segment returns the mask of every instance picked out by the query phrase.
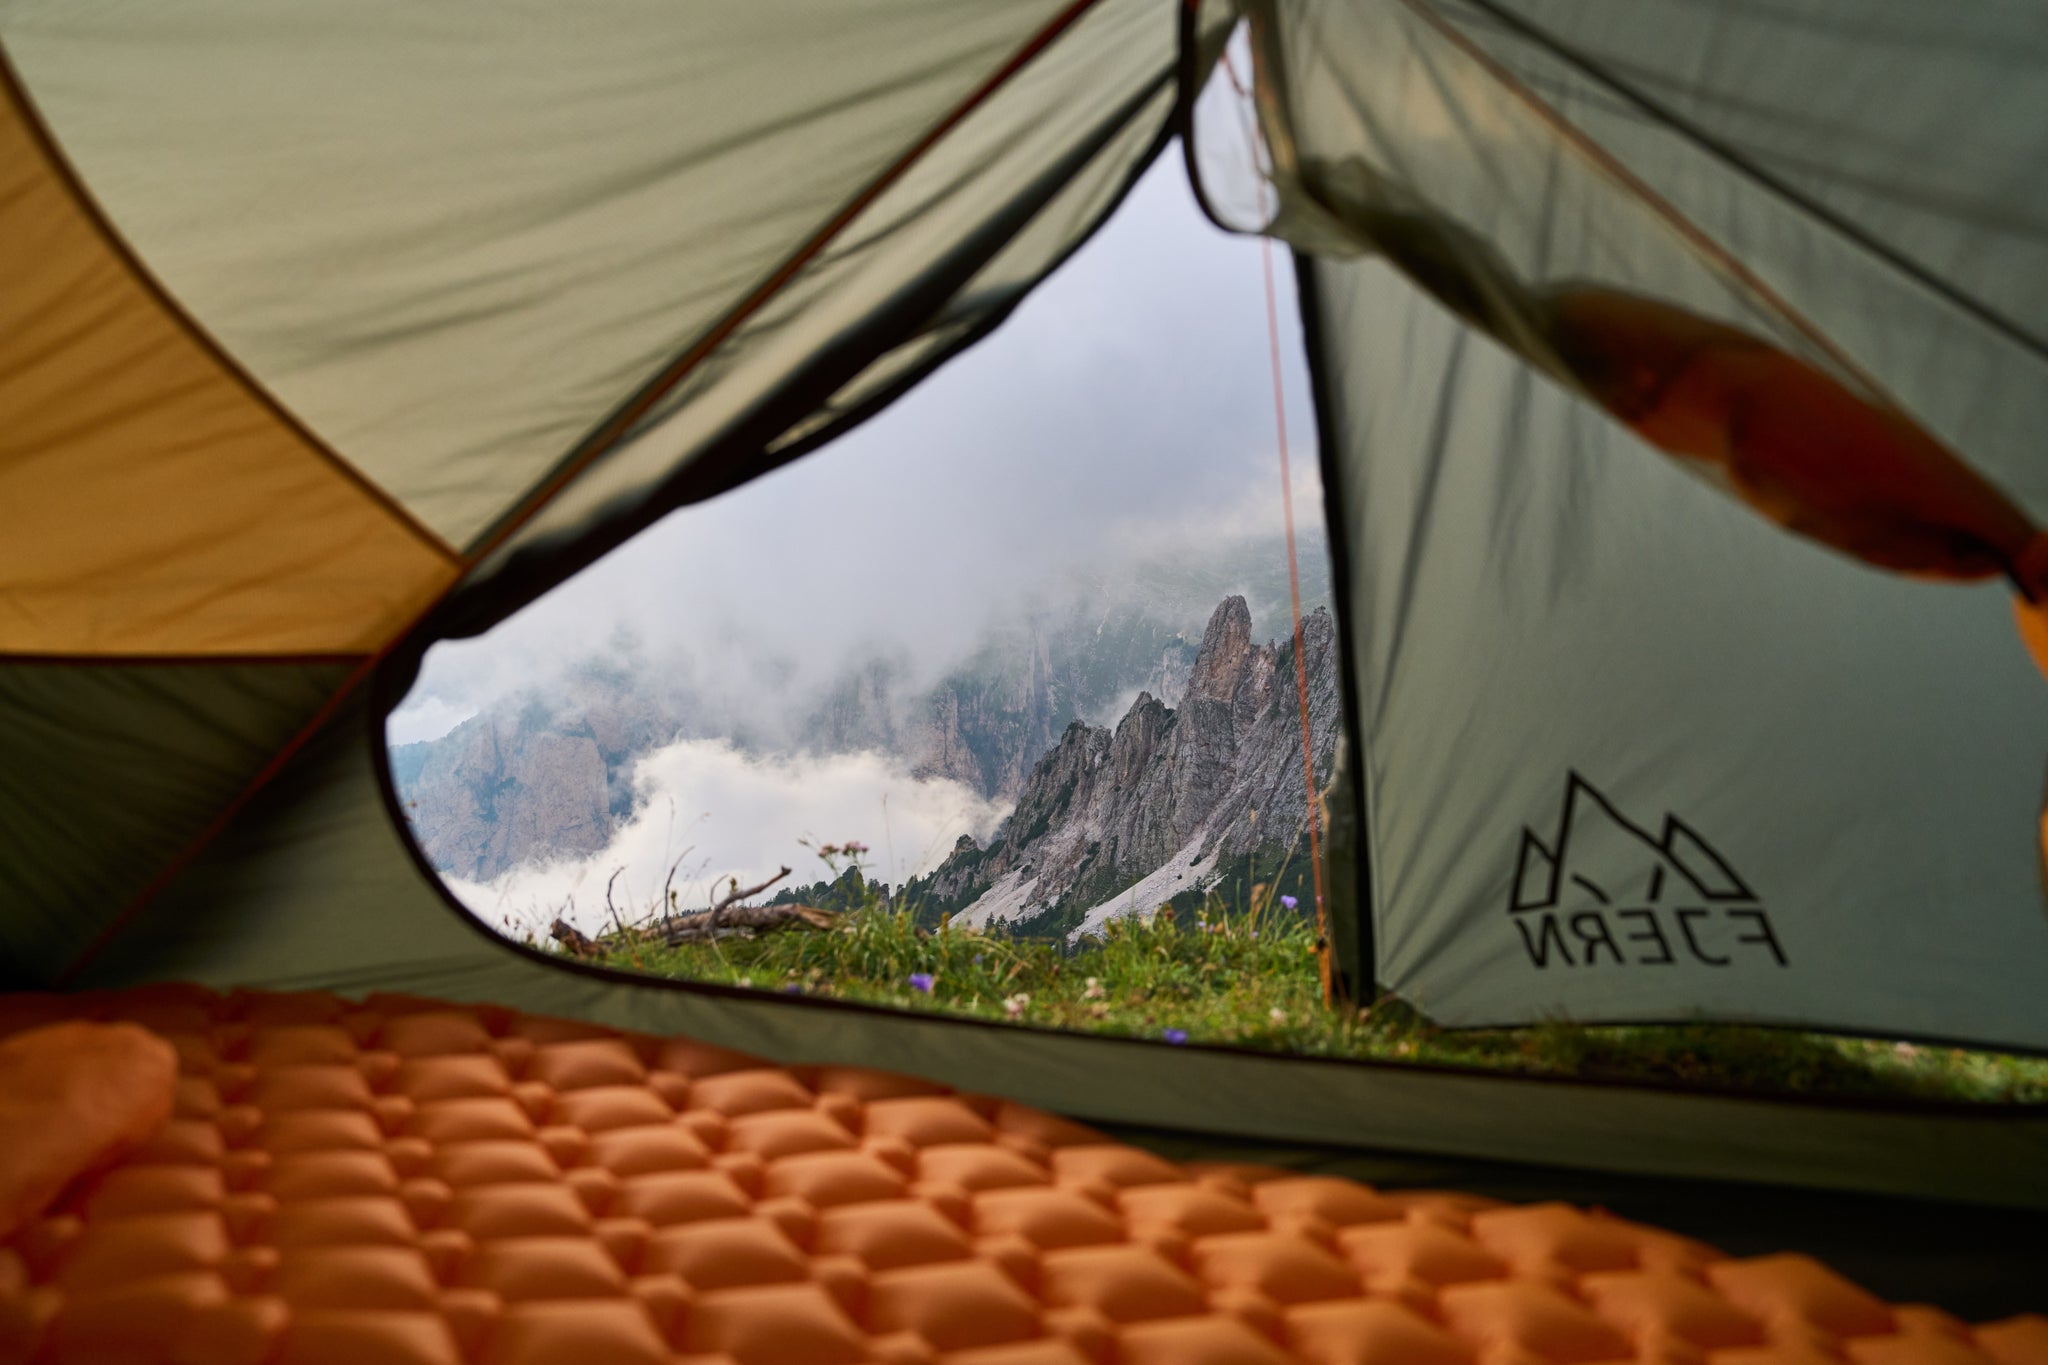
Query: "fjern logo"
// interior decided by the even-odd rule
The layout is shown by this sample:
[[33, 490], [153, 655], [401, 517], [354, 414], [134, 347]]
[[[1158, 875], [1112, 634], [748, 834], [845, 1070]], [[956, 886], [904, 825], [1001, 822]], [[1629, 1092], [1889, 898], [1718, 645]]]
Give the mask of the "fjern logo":
[[1719, 853], [1679, 817], [1666, 813], [1660, 837], [1622, 816], [1607, 798], [1575, 771], [1569, 774], [1558, 830], [1548, 845], [1524, 827], [1511, 894], [1510, 913], [1534, 967], [1659, 966], [1693, 963], [1711, 967], [1788, 965], [1786, 955], [1759, 897]]

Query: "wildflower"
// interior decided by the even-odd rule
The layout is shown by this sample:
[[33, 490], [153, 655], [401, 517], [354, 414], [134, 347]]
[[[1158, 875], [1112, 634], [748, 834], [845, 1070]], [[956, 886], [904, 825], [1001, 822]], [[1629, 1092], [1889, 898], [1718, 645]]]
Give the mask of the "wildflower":
[[923, 972], [909, 974], [908, 982], [912, 989], [920, 993], [929, 995], [933, 992], [935, 984], [934, 974]]
[[1285, 909], [1292, 911], [1296, 909], [1298, 905], [1298, 899], [1291, 895], [1281, 895], [1280, 902]]
[[791, 981], [784, 984], [781, 988], [782, 993], [791, 994], [801, 994], [803, 990], [803, 985], [799, 982]]
[[1275, 1006], [1269, 1010], [1269, 1021], [1276, 1025], [1284, 1025], [1287, 1021], [1287, 1015], [1283, 1008]]
[[973, 966], [981, 966], [984, 960], [984, 955], [976, 953], [971, 960]]
[[1099, 978], [1089, 976], [1085, 981], [1085, 988], [1082, 996], [1083, 1000], [1103, 1000], [1106, 995]]
[[754, 983], [750, 976], [744, 976], [738, 979], [737, 985], [743, 989], [751, 989]]
[[1173, 1045], [1185, 1044], [1188, 1039], [1188, 1033], [1182, 1029], [1169, 1027], [1164, 1030], [1162, 1036], [1167, 1043]]
[[1019, 993], [1008, 997], [1003, 1002], [1003, 1006], [1008, 1017], [1012, 1019], [1021, 1018], [1028, 1007], [1031, 999], [1027, 993]]

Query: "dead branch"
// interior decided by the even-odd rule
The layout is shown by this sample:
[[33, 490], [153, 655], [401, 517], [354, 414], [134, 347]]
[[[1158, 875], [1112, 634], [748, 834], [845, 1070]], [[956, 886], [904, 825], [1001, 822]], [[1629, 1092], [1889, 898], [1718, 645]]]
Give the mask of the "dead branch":
[[613, 902], [612, 892], [615, 882], [625, 869], [622, 866], [614, 871], [606, 886], [606, 905], [614, 926], [617, 937], [623, 942], [626, 937], [625, 927]]
[[549, 932], [552, 939], [561, 944], [566, 952], [577, 958], [588, 958], [601, 956], [603, 951], [598, 944], [588, 938], [559, 916], [553, 921]]
[[549, 935], [575, 958], [598, 958], [645, 943], [655, 936], [668, 946], [733, 937], [751, 937], [790, 926], [827, 930], [837, 923], [833, 912], [804, 905], [747, 906], [737, 903], [757, 895], [791, 874], [786, 866], [774, 876], [753, 887], [740, 889], [735, 879], [728, 879], [730, 890], [707, 910], [664, 916], [661, 925], [625, 926], [612, 898], [613, 885], [624, 868], [614, 873], [606, 889], [606, 903], [615, 929], [591, 939], [562, 918], [555, 918]]
[[825, 929], [834, 928], [838, 920], [832, 912], [809, 906], [785, 904], [768, 906], [724, 906], [718, 909], [695, 912], [679, 916], [663, 935], [665, 943], [672, 947], [686, 943], [712, 941], [734, 937], [750, 937], [790, 927]]
[[737, 888], [736, 878], [728, 878], [728, 885], [732, 888], [728, 895], [713, 904], [709, 911], [707, 931], [715, 935], [722, 923], [724, 912], [736, 902], [752, 898], [791, 874], [791, 869], [785, 865], [775, 875], [756, 886], [743, 890]]

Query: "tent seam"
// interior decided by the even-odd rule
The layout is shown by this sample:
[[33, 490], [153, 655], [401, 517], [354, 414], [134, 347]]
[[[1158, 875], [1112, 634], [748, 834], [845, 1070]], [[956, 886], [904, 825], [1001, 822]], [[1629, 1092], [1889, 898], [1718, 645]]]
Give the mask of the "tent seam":
[[0, 651], [0, 667], [136, 667], [314, 666], [354, 664], [374, 656], [368, 651], [299, 654], [293, 653], [265, 654], [244, 653], [206, 654], [52, 653], [48, 654]]

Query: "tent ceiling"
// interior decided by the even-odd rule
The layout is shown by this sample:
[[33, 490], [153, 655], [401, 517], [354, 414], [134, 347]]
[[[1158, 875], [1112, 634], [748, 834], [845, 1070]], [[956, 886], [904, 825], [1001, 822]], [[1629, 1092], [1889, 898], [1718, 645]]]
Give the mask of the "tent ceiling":
[[89, 8], [33, 0], [9, 6], [3, 28], [9, 55], [56, 138], [117, 226], [175, 295], [304, 422], [443, 539], [467, 546], [541, 480], [582, 436], [730, 310], [865, 185], [1065, 9], [1071, 0], [965, 7], [934, 0], [879, 0], [820, 8], [803, 0], [689, 7], [687, 23], [664, 0], [609, 0], [541, 21], [526, 7], [431, 10], [397, 0], [274, 6], [255, 0]]

